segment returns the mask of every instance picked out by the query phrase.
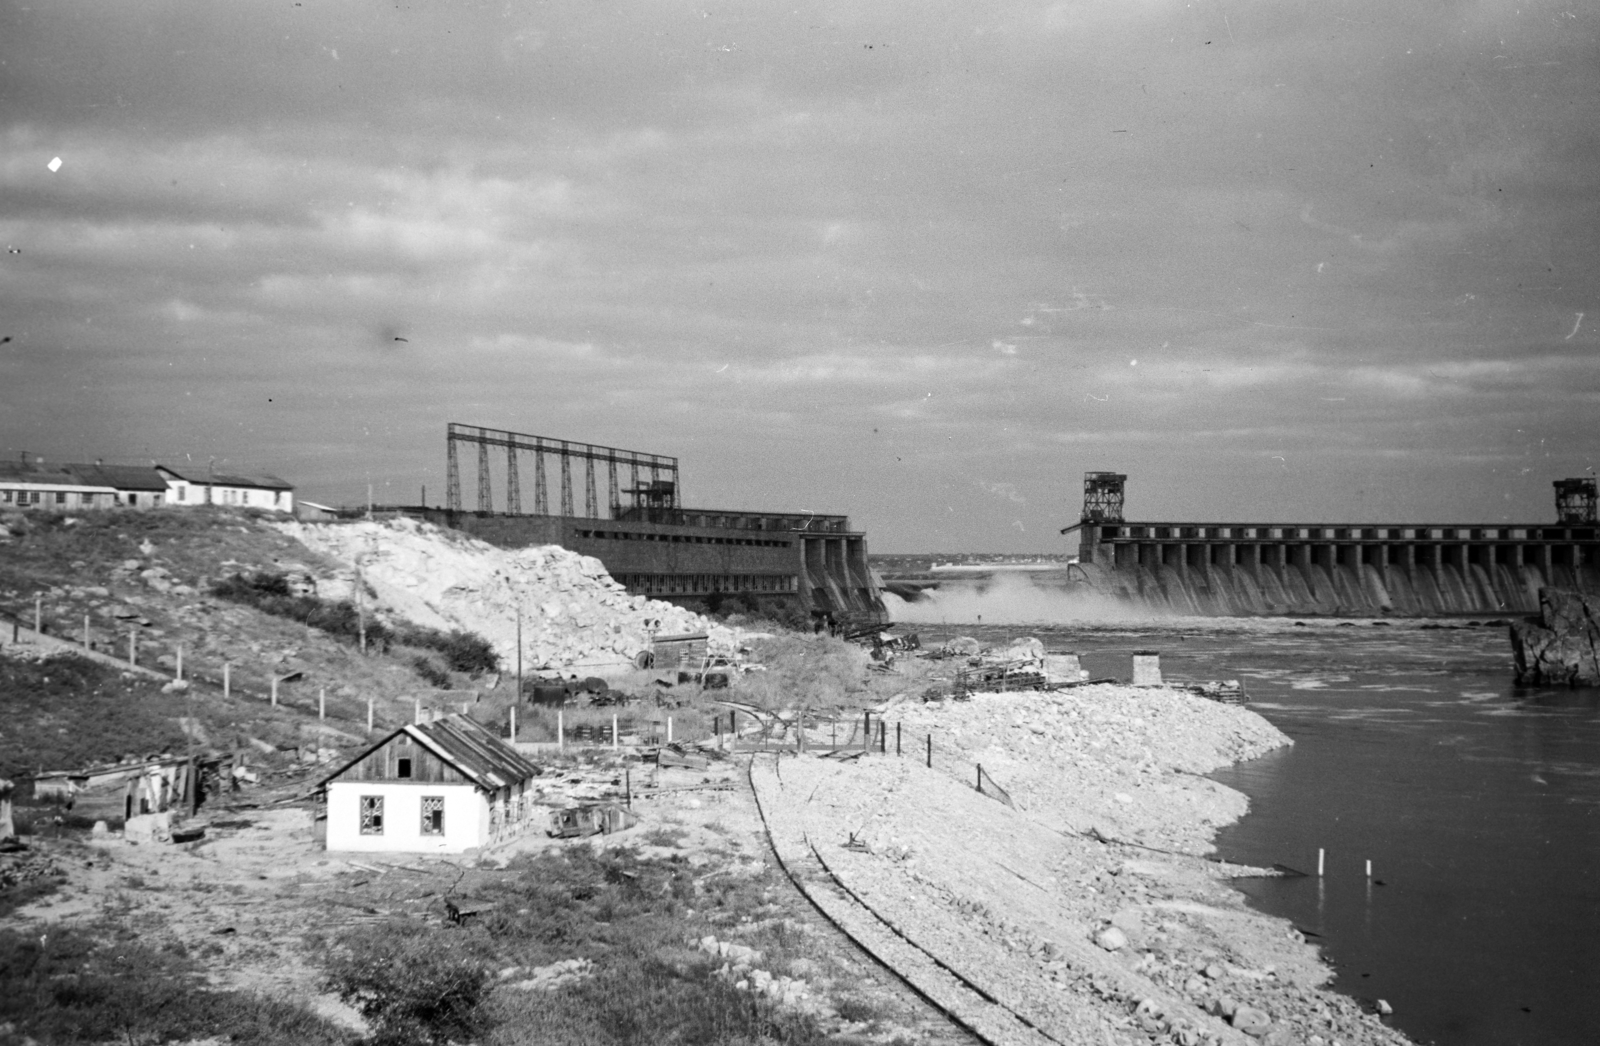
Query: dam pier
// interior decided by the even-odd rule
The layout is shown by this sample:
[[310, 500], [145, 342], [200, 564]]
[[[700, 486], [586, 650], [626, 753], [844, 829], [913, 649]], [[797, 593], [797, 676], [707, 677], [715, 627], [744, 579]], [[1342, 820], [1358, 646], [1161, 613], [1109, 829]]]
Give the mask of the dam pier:
[[1595, 480], [1590, 477], [1555, 481], [1558, 522], [1517, 524], [1451, 524], [1134, 522], [1124, 518], [1126, 474], [1086, 472], [1081, 520], [1061, 533], [1079, 535], [1077, 562], [1064, 579], [1149, 609], [1197, 615], [1317, 614], [1357, 616], [1526, 613], [1538, 611], [1540, 587], [1551, 586], [1600, 593], [1600, 541], [1597, 537]]

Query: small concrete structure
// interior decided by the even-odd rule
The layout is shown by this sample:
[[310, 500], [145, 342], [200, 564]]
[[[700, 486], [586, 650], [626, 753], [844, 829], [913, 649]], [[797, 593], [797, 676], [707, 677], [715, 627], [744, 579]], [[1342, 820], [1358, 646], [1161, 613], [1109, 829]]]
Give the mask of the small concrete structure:
[[460, 853], [521, 834], [535, 820], [543, 828], [544, 816], [536, 818], [529, 785], [540, 769], [495, 735], [466, 715], [453, 715], [400, 727], [322, 780], [319, 786], [327, 800], [327, 849], [333, 851]]
[[1132, 656], [1132, 686], [1159, 686], [1163, 685], [1158, 651], [1135, 651]]
[[1076, 683], [1086, 678], [1086, 674], [1082, 671], [1079, 655], [1073, 652], [1045, 654], [1043, 658], [1044, 672], [1048, 683]]

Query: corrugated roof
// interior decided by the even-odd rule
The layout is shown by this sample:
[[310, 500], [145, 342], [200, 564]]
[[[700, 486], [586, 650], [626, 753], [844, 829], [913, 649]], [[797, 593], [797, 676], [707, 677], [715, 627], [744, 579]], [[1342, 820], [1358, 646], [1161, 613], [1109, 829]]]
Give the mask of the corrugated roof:
[[85, 483], [113, 487], [120, 490], [153, 491], [165, 491], [168, 485], [153, 466], [125, 466], [70, 463], [63, 466], [65, 470], [75, 475]]
[[0, 479], [11, 481], [38, 484], [80, 487], [100, 485], [90, 482], [86, 482], [57, 466], [0, 461]]
[[320, 787], [324, 787], [403, 731], [439, 756], [480, 787], [493, 791], [538, 775], [541, 770], [506, 743], [468, 716], [454, 714], [444, 718], [400, 727], [318, 782]]

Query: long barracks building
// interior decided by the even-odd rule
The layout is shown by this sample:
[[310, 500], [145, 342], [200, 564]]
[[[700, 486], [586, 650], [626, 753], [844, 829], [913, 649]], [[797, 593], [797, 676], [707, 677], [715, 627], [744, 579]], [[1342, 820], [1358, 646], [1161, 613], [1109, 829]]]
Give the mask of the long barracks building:
[[[420, 510], [420, 515], [505, 548], [552, 543], [598, 559], [630, 593], [679, 602], [744, 593], [758, 602], [781, 600], [796, 602], [818, 619], [846, 623], [882, 622], [887, 616], [867, 560], [866, 534], [851, 529], [847, 515], [682, 508], [679, 502], [679, 466], [676, 458], [451, 423], [447, 435], [447, 507]], [[475, 447], [477, 460], [476, 505], [472, 511], [463, 506], [460, 454], [459, 446]], [[491, 450], [504, 461], [505, 511], [493, 509]], [[520, 455], [533, 456], [532, 511], [524, 511]], [[573, 462], [582, 463], [583, 507], [579, 512], [573, 484]], [[598, 492], [606, 489], [604, 514]]]

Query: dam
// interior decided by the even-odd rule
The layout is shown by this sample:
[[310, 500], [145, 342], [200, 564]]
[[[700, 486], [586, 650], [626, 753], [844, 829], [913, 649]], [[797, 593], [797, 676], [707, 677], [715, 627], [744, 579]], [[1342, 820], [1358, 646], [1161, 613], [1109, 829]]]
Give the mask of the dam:
[[[503, 547], [551, 544], [597, 558], [629, 593], [679, 603], [719, 603], [731, 597], [752, 606], [782, 602], [800, 607], [816, 624], [858, 625], [882, 623], [887, 615], [867, 559], [866, 534], [851, 529], [848, 515], [690, 508], [682, 505], [678, 458], [453, 423], [447, 429], [447, 506], [405, 510], [410, 513]], [[475, 511], [464, 506], [460, 446], [477, 451]], [[495, 510], [490, 450], [503, 459], [504, 511]], [[519, 457], [530, 456], [534, 467], [530, 511], [524, 511]], [[580, 511], [573, 473], [580, 465], [583, 505]]]
[[1600, 542], [1597, 538], [1595, 479], [1581, 478], [1554, 481], [1557, 519], [1554, 523], [1504, 524], [1137, 522], [1124, 519], [1126, 475], [1108, 472], [1086, 472], [1081, 519], [1061, 532], [1078, 535], [1077, 563], [1069, 565], [1055, 582], [1070, 588], [1081, 585], [1144, 609], [1202, 616], [1308, 614], [1351, 616], [1531, 613], [1538, 610], [1538, 590], [1546, 585], [1600, 593]]

